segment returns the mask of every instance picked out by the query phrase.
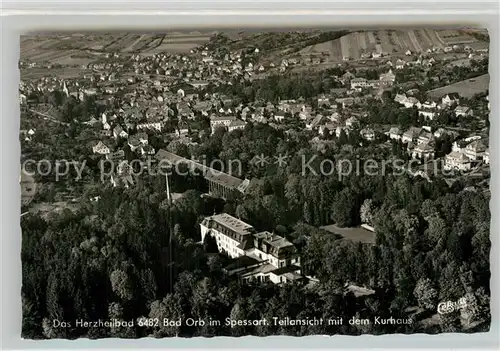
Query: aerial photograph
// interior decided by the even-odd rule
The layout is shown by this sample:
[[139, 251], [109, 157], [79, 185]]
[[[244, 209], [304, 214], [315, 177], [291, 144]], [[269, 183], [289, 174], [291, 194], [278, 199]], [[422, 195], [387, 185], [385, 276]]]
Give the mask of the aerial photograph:
[[178, 338], [207, 337], [477, 333], [490, 331], [490, 166], [489, 35], [486, 29], [456, 26], [448, 28], [346, 28], [275, 30], [215, 30], [128, 32], [70, 32], [32, 33], [21, 36], [19, 70], [21, 226], [22, 298], [22, 335], [23, 339]]

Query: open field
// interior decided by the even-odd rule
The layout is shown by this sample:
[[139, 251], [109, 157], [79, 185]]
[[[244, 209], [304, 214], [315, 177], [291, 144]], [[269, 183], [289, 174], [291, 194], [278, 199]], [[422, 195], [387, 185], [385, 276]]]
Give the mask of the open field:
[[475, 38], [462, 31], [450, 30], [438, 30], [437, 32], [436, 30], [436, 34], [446, 45], [465, 44], [472, 43], [477, 41]]
[[301, 50], [301, 54], [309, 54], [321, 52], [330, 52], [330, 59], [333, 61], [338, 61], [340, 57], [348, 57], [353, 60], [357, 60], [361, 58], [361, 53], [385, 52], [383, 53], [400, 55], [409, 50], [413, 53], [422, 53], [434, 47], [443, 48], [450, 45], [459, 44], [470, 44], [475, 45], [488, 46], [488, 43], [482, 42], [462, 31], [458, 30], [438, 30], [418, 28], [416, 29], [378, 30], [374, 31], [361, 31], [353, 32], [335, 40], [309, 46]]
[[325, 226], [319, 228], [340, 236], [344, 239], [355, 242], [374, 244], [375, 242], [375, 233], [361, 227], [345, 228], [341, 228], [333, 224]]
[[489, 89], [489, 83], [490, 79], [489, 74], [485, 74], [485, 75], [455, 83], [447, 86], [432, 90], [427, 92], [428, 96], [432, 98], [440, 98], [445, 95], [451, 93], [457, 93], [461, 96], [468, 98], [472, 97], [476, 94], [484, 92]]
[[21, 70], [21, 75], [22, 79], [37, 79], [49, 76], [59, 77], [64, 79], [65, 78], [74, 78], [91, 72], [91, 70], [83, 70], [79, 67], [63, 67], [59, 68], [53, 68], [48, 71], [47, 68], [29, 68]]
[[211, 33], [205, 34], [198, 32], [190, 33], [170, 33], [166, 34], [158, 33], [100, 33], [62, 34], [27, 36], [21, 36], [20, 59], [28, 59], [35, 62], [47, 62], [71, 65], [76, 64], [86, 64], [99, 59], [99, 54], [107, 52], [138, 53], [151, 54], [163, 52], [186, 52], [205, 43], [210, 39]]

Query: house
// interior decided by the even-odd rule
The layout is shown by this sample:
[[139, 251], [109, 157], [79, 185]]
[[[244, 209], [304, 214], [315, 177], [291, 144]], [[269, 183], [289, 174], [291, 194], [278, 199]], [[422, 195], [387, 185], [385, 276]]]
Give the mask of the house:
[[423, 116], [425, 120], [432, 120], [436, 117], [436, 113], [433, 109], [423, 108], [418, 111], [419, 115]]
[[394, 101], [399, 103], [399, 104], [403, 105], [407, 108], [411, 108], [415, 106], [417, 106], [419, 108], [421, 107], [421, 103], [416, 98], [411, 96], [409, 97], [408, 97], [404, 94], [396, 94]]
[[370, 87], [370, 85], [367, 79], [363, 78], [355, 78], [350, 81], [351, 89], [356, 90], [366, 89], [366, 88]]
[[424, 109], [433, 109], [437, 108], [437, 103], [433, 101], [431, 102], [427, 101], [423, 103], [422, 102], [421, 107]]
[[386, 73], [381, 74], [379, 78], [382, 83], [383, 81], [385, 85], [391, 85], [395, 82], [396, 76], [392, 71], [393, 70], [390, 70]]
[[211, 128], [212, 130], [212, 134], [215, 132], [216, 128], [221, 127], [228, 127], [232, 122], [236, 120], [236, 116], [212, 116], [210, 119]]
[[343, 131], [348, 136], [352, 128], [348, 127], [346, 127], [338, 126], [335, 131], [335, 134], [338, 139]]
[[461, 171], [465, 171], [470, 170], [471, 166], [471, 162], [469, 158], [462, 153], [456, 151], [452, 151], [451, 153], [445, 156], [445, 162], [443, 167], [447, 170], [456, 169]]
[[306, 129], [311, 130], [319, 126], [324, 120], [325, 119], [323, 115], [319, 114], [318, 115], [306, 122]]
[[490, 148], [486, 149], [483, 155], [483, 161], [485, 164], [489, 164], [490, 162], [490, 158], [489, 149]]
[[283, 122], [285, 119], [285, 114], [283, 113], [277, 113], [274, 115], [274, 119], [278, 122]]
[[131, 165], [126, 161], [121, 161], [116, 168], [116, 170], [111, 176], [111, 182], [114, 187], [122, 186], [127, 188], [131, 185], [134, 185], [134, 180], [132, 176], [133, 172]]
[[404, 60], [399, 59], [396, 61], [395, 68], [398, 69], [403, 69], [405, 67], [406, 63]]
[[419, 108], [421, 107], [420, 103], [418, 99], [414, 97], [407, 97], [407, 99], [403, 103], [406, 108], [412, 108], [415, 106]]
[[482, 159], [487, 148], [485, 144], [484, 144], [482, 140], [475, 140], [468, 144], [463, 151], [465, 156], [474, 161]]
[[433, 134], [429, 132], [421, 130], [421, 131], [418, 137], [417, 142], [419, 144], [430, 144], [434, 143], [435, 139]]
[[457, 93], [450, 93], [443, 97], [441, 101], [443, 106], [449, 106], [460, 103], [459, 102], [459, 94]]
[[408, 49], [405, 53], [406, 56], [411, 56], [412, 54], [413, 53], [409, 50]]
[[129, 146], [132, 152], [136, 150], [141, 146], [141, 142], [139, 140], [136, 136], [131, 136], [130, 138], [129, 136], [127, 143]]
[[235, 119], [237, 120], [233, 120], [227, 127], [229, 132], [239, 129], [244, 129], [247, 124], [247, 123], [241, 120]]
[[454, 110], [455, 115], [456, 117], [465, 116], [472, 116], [473, 114], [473, 110], [470, 108], [466, 106], [457, 106]]
[[356, 77], [355, 76], [355, 75], [349, 71], [347, 72], [341, 76], [341, 83], [342, 81], [344, 85], [345, 84], [349, 82]]
[[412, 151], [412, 158], [417, 158], [422, 159], [429, 160], [434, 158], [435, 154], [434, 148], [428, 143], [419, 143]]
[[147, 121], [149, 122], [138, 123], [135, 127], [139, 130], [143, 129], [150, 130], [154, 130], [161, 131], [163, 126], [162, 122], [160, 121]]
[[373, 129], [369, 128], [365, 128], [360, 131], [360, 133], [361, 137], [366, 140], [371, 141], [375, 139], [375, 133]]
[[418, 138], [421, 132], [421, 128], [415, 127], [411, 127], [409, 130], [404, 133], [403, 134], [402, 138], [402, 142], [405, 143], [415, 142]]
[[326, 105], [329, 106], [330, 104], [330, 98], [324, 95], [320, 95], [322, 96], [319, 96], [317, 102], [319, 107], [320, 106]]
[[396, 94], [395, 99], [394, 97], [394, 101], [399, 103], [400, 104], [404, 104], [407, 98], [407, 96], [403, 94]]
[[[222, 213], [205, 218], [200, 224], [202, 242], [207, 235], [215, 239], [219, 252], [223, 253], [235, 260], [235, 265], [229, 271], [238, 275], [245, 280], [256, 279], [263, 282], [268, 281], [278, 284], [300, 279], [300, 256], [295, 246], [286, 239], [278, 235], [266, 231], [262, 232], [257, 232], [254, 227], [226, 213]], [[241, 264], [246, 260], [252, 263]]]
[[122, 150], [118, 150], [118, 151], [111, 153], [110, 153], [106, 155], [106, 159], [110, 160], [111, 161], [119, 161], [123, 160], [125, 156], [125, 152]]
[[341, 105], [343, 109], [344, 109], [355, 104], [356, 103], [356, 99], [352, 97], [346, 97], [344, 98], [337, 98], [335, 101], [336, 103]]
[[179, 128], [175, 130], [175, 133], [177, 137], [183, 137], [187, 135], [188, 133], [189, 135], [189, 129], [187, 128]]
[[122, 138], [127, 138], [128, 136], [128, 134], [121, 126], [117, 125], [113, 130], [113, 135], [115, 139]]
[[392, 127], [387, 133], [387, 134], [391, 140], [400, 140], [402, 135], [402, 134], [401, 130], [397, 127]]
[[325, 137], [332, 134], [336, 127], [336, 125], [332, 123], [326, 123], [323, 125], [321, 125], [318, 129], [319, 134]]
[[452, 135], [453, 133], [443, 128], [438, 128], [433, 134], [435, 138], [440, 138], [446, 135]]
[[155, 154], [155, 150], [151, 145], [147, 144], [146, 145], [142, 145], [140, 148], [140, 151], [141, 155], [153, 155]]
[[358, 125], [359, 123], [358, 119], [355, 117], [349, 117], [345, 122], [346, 127], [353, 127]]
[[110, 153], [110, 149], [101, 141], [100, 141], [92, 148], [93, 152], [94, 153], [104, 155], [106, 155]]

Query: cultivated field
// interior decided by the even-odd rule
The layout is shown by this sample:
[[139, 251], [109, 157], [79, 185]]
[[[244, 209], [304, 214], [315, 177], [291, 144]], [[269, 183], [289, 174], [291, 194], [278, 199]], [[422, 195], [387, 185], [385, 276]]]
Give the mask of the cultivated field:
[[348, 57], [353, 60], [361, 59], [361, 54], [378, 53], [382, 53], [400, 55], [409, 50], [413, 53], [425, 53], [428, 49], [437, 48], [443, 49], [447, 46], [458, 44], [488, 45], [488, 43], [480, 41], [464, 31], [456, 30], [438, 30], [418, 28], [419, 29], [410, 29], [362, 31], [353, 32], [338, 39], [331, 41], [309, 46], [300, 51], [303, 54], [307, 54], [325, 52], [329, 52], [331, 61], [341, 61], [343, 57]]
[[28, 36], [21, 36], [20, 59], [28, 59], [35, 62], [42, 62], [57, 63], [65, 65], [82, 64], [87, 64], [98, 59], [104, 53], [113, 52], [150, 54], [164, 52], [186, 52], [205, 43], [210, 39], [211, 33], [191, 32], [193, 33], [170, 33], [166, 34], [144, 33], [100, 33], [60, 34]]
[[489, 83], [490, 79], [489, 74], [485, 74], [485, 75], [455, 83], [447, 86], [432, 90], [427, 92], [428, 96], [432, 98], [440, 98], [445, 95], [451, 93], [457, 93], [462, 96], [466, 98], [470, 98], [476, 94], [484, 92], [489, 89]]

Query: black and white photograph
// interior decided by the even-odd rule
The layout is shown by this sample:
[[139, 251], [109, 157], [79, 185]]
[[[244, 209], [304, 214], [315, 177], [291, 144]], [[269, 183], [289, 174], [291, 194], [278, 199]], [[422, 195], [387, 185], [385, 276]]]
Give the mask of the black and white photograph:
[[182, 338], [205, 337], [482, 333], [490, 331], [490, 117], [489, 32], [485, 29], [458, 25], [451, 27], [237, 29], [133, 32], [114, 31], [34, 32], [21, 36], [19, 69], [21, 226], [22, 297], [22, 339]]

